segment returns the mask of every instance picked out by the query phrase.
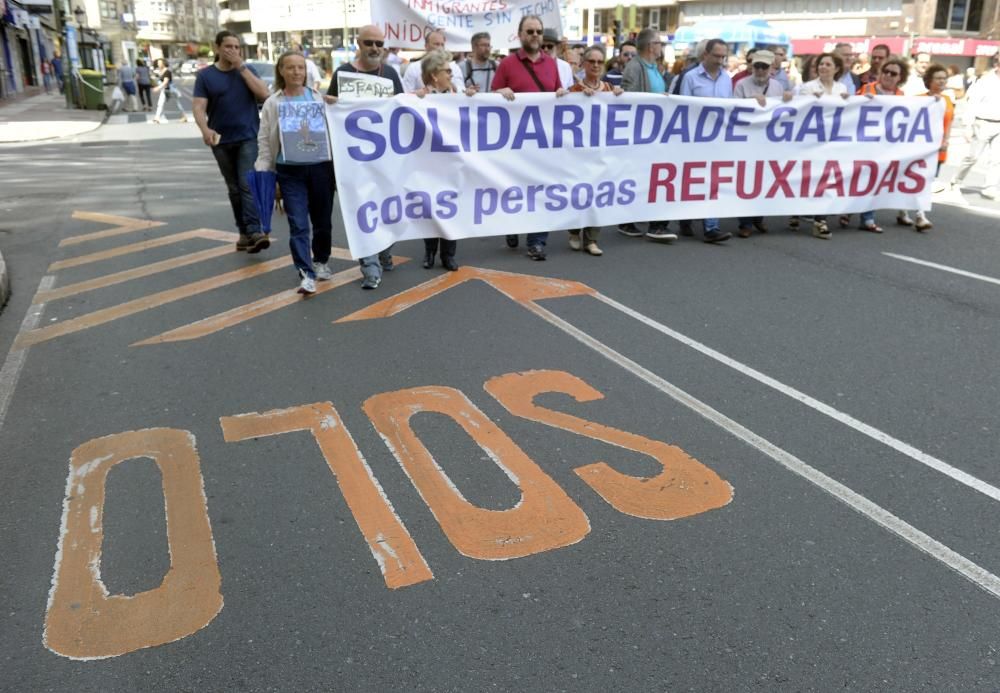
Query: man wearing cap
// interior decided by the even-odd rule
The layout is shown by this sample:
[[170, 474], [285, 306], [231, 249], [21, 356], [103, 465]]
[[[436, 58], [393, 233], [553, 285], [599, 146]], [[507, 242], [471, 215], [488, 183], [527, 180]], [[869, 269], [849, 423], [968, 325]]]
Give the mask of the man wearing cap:
[[[566, 91], [561, 85], [558, 66], [554, 58], [541, 49], [544, 30], [541, 17], [535, 15], [524, 15], [521, 19], [518, 28], [518, 36], [521, 43], [521, 48], [511, 53], [500, 62], [492, 85], [493, 92], [501, 94], [508, 101], [514, 101], [516, 93], [552, 92], [559, 96], [565, 95]], [[527, 233], [528, 257], [537, 261], [546, 260], [545, 247], [548, 237], [548, 232]], [[518, 244], [518, 235], [507, 235], [506, 240], [508, 247], [516, 248]]]
[[[784, 90], [778, 81], [771, 76], [771, 72], [774, 61], [774, 54], [770, 51], [761, 49], [752, 54], [752, 61], [749, 67], [751, 71], [751, 76], [736, 83], [733, 93], [733, 98], [754, 98], [760, 106], [765, 106], [767, 98], [781, 98], [786, 101], [790, 100], [793, 95], [791, 91]], [[760, 233], [767, 233], [767, 228], [763, 222], [763, 217], [741, 217], [738, 221], [738, 235], [742, 238], [749, 238], [754, 228]]]
[[552, 29], [544, 29], [542, 41], [542, 50], [556, 61], [558, 67], [559, 79], [562, 88], [568, 90], [574, 85], [576, 81], [573, 72], [573, 68], [569, 63], [558, 56], [559, 38], [557, 32]]

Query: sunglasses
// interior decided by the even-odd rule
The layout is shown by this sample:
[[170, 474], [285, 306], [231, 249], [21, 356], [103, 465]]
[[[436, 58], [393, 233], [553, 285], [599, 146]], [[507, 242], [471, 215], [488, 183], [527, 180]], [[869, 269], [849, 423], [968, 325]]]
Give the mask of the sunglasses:
[[555, 44], [549, 43], [547, 43], [542, 45], [543, 49], [546, 50], [551, 50], [555, 48]]
[[766, 63], [754, 63], [753, 66], [754, 69], [768, 69], [772, 66]]
[[883, 70], [882, 73], [888, 76], [901, 76], [901, 72], [899, 71], [891, 70], [893, 71], [887, 70]]
[[373, 40], [367, 39], [369, 40], [362, 40], [362, 45], [369, 48], [374, 46], [379, 48], [383, 47], [385, 42], [380, 40]]
[[525, 34], [530, 35], [539, 35], [539, 36], [543, 34], [543, 30], [528, 29], [524, 29], [526, 30], [523, 30]]
[[600, 59], [589, 59], [585, 61], [587, 64], [596, 65], [603, 65], [604, 61]]

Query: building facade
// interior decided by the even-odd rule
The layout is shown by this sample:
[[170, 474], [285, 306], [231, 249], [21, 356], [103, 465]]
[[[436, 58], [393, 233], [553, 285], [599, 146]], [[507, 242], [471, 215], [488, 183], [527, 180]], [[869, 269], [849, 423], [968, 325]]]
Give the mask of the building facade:
[[[218, 4], [213, 0], [134, 0], [138, 42], [143, 52], [151, 58], [193, 58], [199, 55], [207, 55], [219, 27]], [[98, 0], [102, 2], [114, 2], [117, 0]]]

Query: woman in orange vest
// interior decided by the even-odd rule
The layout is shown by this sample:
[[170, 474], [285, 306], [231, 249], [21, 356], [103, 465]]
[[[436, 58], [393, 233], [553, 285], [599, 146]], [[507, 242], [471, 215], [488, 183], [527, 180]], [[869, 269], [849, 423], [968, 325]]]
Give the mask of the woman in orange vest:
[[[947, 158], [948, 145], [951, 125], [954, 118], [955, 105], [947, 94], [943, 93], [946, 88], [949, 76], [948, 69], [940, 64], [930, 64], [923, 75], [923, 81], [928, 90], [924, 95], [944, 99], [945, 107], [944, 118], [943, 139], [938, 152], [938, 162], [935, 177], [939, 174], [941, 167]], [[922, 210], [917, 210], [914, 227], [918, 231], [925, 231], [930, 229], [933, 225]]]
[[[909, 75], [909, 67], [905, 60], [893, 56], [882, 65], [876, 80], [862, 85], [857, 94], [870, 97], [889, 95], [902, 96], [903, 92], [898, 85], [905, 83]], [[861, 224], [860, 229], [876, 233], [882, 233], [882, 229], [875, 221], [875, 210], [861, 213]], [[904, 225], [913, 225], [906, 212], [902, 210], [897, 217], [897, 222]], [[841, 215], [841, 224], [846, 225], [845, 221], [846, 215]]]

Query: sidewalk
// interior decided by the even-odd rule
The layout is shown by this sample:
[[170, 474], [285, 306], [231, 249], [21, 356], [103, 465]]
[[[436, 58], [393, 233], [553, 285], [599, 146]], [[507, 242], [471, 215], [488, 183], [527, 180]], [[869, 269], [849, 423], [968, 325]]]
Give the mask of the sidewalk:
[[54, 90], [52, 94], [42, 93], [0, 101], [0, 143], [14, 143], [40, 141], [78, 135], [97, 129], [105, 119], [106, 111], [66, 109], [65, 98]]

